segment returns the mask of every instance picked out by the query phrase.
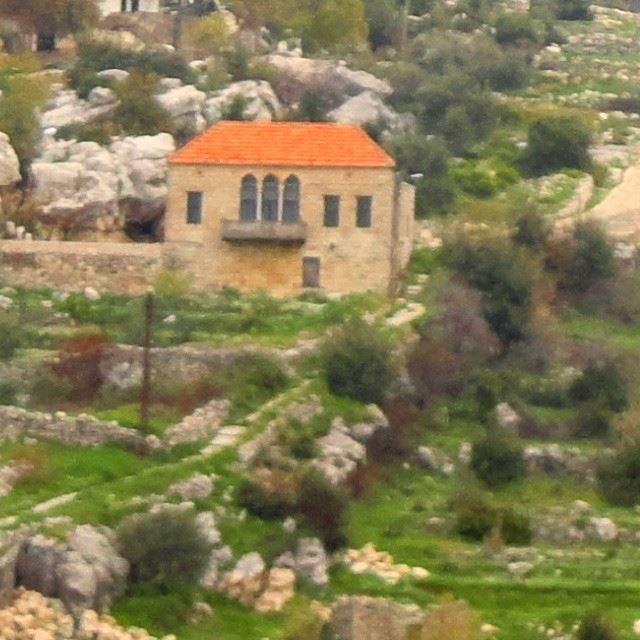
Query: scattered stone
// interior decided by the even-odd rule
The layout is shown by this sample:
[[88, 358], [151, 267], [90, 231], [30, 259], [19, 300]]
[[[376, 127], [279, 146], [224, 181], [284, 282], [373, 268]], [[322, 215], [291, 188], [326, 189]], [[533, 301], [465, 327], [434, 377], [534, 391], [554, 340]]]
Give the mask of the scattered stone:
[[348, 549], [341, 557], [342, 562], [354, 573], [370, 573], [380, 578], [390, 584], [396, 584], [402, 577], [412, 577], [416, 579], [427, 579], [430, 573], [425, 569], [421, 567], [413, 567], [403, 564], [394, 564], [393, 559], [388, 552], [377, 551], [371, 543], [369, 543], [359, 550], [353, 549]]
[[255, 610], [260, 613], [267, 613], [280, 612], [284, 606], [294, 595], [295, 575], [292, 570], [284, 568], [272, 568], [267, 575], [265, 591], [260, 595], [255, 604]]
[[213, 482], [212, 478], [201, 473], [196, 473], [191, 476], [173, 484], [168, 488], [168, 493], [172, 495], [176, 495], [180, 497], [184, 500], [203, 499], [210, 495], [213, 490]]

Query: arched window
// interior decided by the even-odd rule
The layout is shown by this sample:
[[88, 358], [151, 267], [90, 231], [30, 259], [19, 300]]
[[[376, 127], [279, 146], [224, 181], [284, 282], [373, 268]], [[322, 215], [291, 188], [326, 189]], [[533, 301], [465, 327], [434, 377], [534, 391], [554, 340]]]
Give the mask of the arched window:
[[241, 192], [240, 215], [240, 220], [245, 221], [255, 221], [257, 218], [257, 192], [258, 184], [256, 178], [252, 175], [247, 175], [242, 179]]
[[283, 203], [283, 210], [282, 219], [284, 223], [291, 222], [295, 222], [299, 219], [300, 213], [300, 184], [299, 180], [296, 176], [292, 175], [286, 179], [284, 186]]
[[278, 219], [279, 192], [278, 181], [276, 177], [272, 175], [267, 175], [263, 181], [262, 196], [262, 221], [276, 222]]

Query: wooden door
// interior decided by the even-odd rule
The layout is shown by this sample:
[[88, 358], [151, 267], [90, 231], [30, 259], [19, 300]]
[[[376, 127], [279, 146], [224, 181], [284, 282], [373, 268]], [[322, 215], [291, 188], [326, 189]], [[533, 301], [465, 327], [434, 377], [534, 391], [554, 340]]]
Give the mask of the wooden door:
[[303, 257], [303, 287], [308, 288], [318, 288], [320, 285], [320, 259], [315, 257]]

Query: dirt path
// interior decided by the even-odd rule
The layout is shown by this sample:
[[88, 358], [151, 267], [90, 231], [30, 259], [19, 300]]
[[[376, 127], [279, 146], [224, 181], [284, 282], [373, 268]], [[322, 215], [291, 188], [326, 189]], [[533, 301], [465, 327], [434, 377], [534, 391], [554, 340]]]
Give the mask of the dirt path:
[[607, 195], [603, 201], [585, 213], [589, 219], [593, 219], [603, 224], [608, 233], [616, 240], [624, 240], [630, 242], [640, 242], [640, 164], [634, 164], [625, 171], [622, 181]]

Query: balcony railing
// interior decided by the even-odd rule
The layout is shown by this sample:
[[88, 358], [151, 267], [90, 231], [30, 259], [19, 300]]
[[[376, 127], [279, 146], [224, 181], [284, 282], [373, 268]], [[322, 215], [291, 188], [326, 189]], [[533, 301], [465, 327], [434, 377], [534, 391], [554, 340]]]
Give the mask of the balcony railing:
[[257, 221], [222, 220], [222, 240], [234, 242], [264, 242], [287, 243], [304, 243], [307, 238], [307, 224], [301, 221], [289, 222], [285, 223], [281, 222]]

